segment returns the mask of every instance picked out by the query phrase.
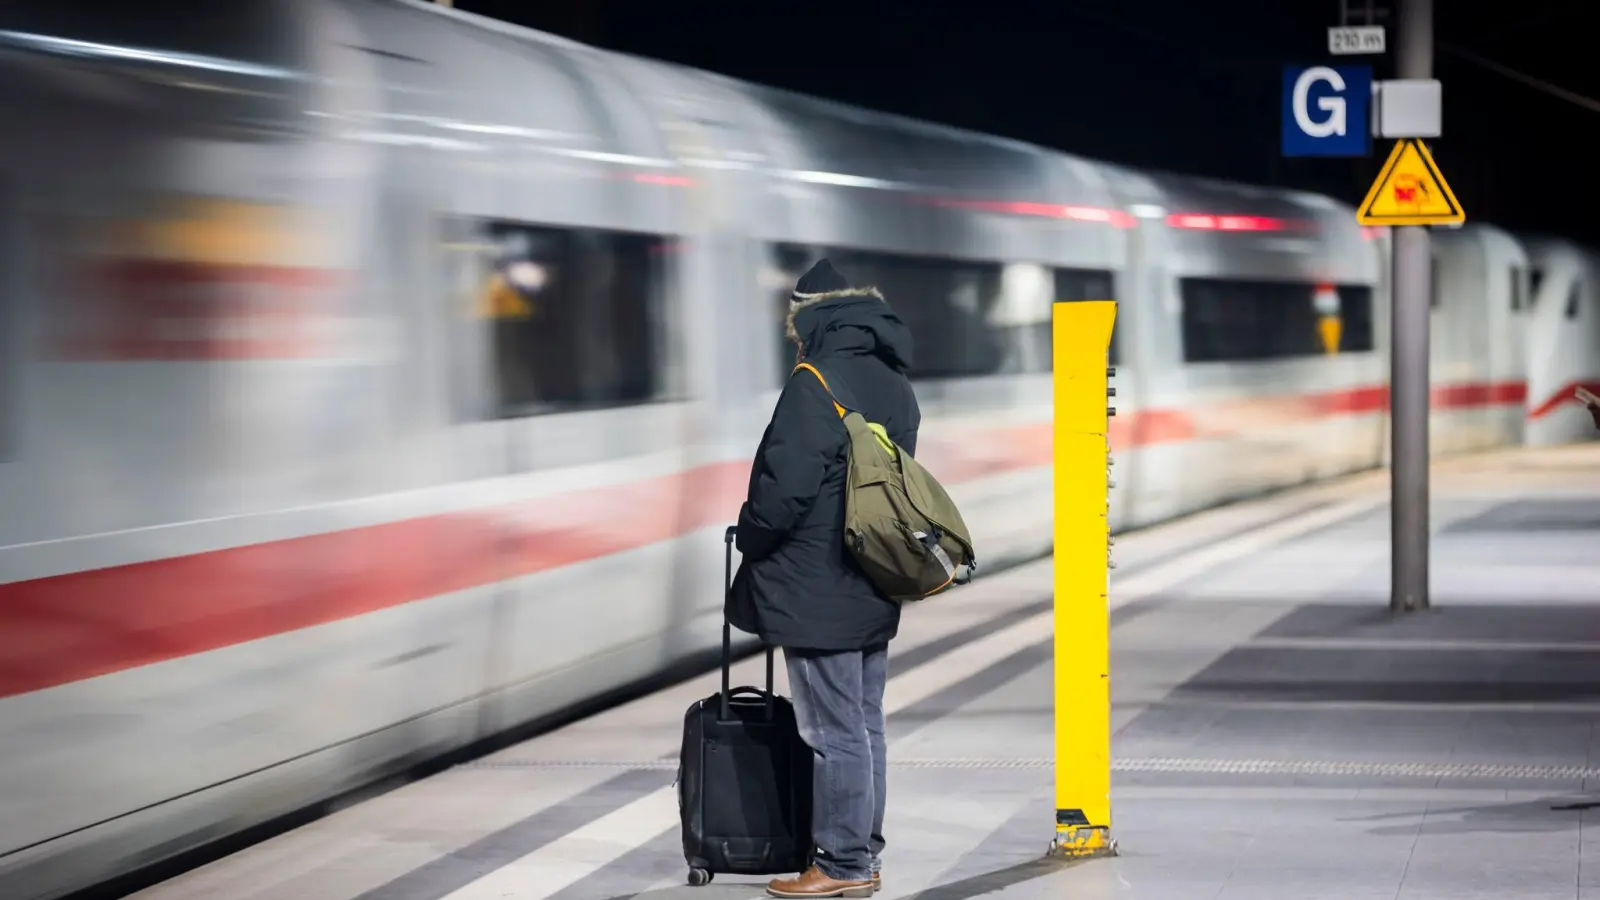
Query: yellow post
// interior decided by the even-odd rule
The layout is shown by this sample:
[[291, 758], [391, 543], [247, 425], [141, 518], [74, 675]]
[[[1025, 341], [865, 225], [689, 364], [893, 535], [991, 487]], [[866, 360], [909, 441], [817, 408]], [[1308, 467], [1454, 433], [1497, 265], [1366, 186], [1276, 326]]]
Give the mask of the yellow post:
[[1115, 853], [1110, 828], [1110, 777], [1108, 440], [1109, 400], [1109, 349], [1116, 309], [1115, 301], [1057, 302], [1053, 306], [1054, 466], [1054, 668], [1056, 828], [1051, 854], [1074, 859]]

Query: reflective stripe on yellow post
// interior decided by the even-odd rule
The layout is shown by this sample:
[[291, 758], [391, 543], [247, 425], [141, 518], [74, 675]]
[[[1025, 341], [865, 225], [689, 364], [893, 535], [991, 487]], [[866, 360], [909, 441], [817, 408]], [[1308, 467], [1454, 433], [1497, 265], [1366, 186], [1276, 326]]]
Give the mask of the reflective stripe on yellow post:
[[1110, 829], [1109, 562], [1108, 483], [1110, 398], [1108, 356], [1116, 309], [1115, 301], [1056, 302], [1053, 306], [1054, 463], [1054, 670], [1056, 821], [1053, 854], [1076, 858], [1114, 853]]

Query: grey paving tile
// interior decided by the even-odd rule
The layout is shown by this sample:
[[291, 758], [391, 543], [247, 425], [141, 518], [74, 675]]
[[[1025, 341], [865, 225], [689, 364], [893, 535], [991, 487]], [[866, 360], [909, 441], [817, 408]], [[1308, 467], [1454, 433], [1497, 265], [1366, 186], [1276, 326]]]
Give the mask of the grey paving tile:
[[[685, 881], [687, 870], [683, 856], [681, 835], [676, 829], [659, 835], [624, 855], [591, 876], [550, 895], [549, 900], [602, 900], [606, 898], [644, 894], [650, 896], [674, 893], [681, 887], [687, 888]], [[752, 880], [750, 886], [759, 891], [762, 880]], [[744, 879], [723, 879], [724, 883], [737, 883]]]
[[1089, 863], [1078, 869], [1017, 884], [994, 895], [1009, 900], [1130, 900], [1192, 900], [1214, 897], [1225, 883], [1226, 873], [1189, 873], [1174, 871], [1156, 872], [1145, 869], [1132, 870], [1116, 860]]
[[1503, 867], [1466, 868], [1460, 867], [1414, 868], [1408, 872], [1396, 900], [1503, 900], [1508, 897], [1530, 900], [1568, 900], [1577, 896], [1576, 872], [1553, 872], [1546, 869], [1508, 865]]
[[[1357, 606], [1320, 603], [1299, 607], [1265, 630], [1261, 636], [1272, 638], [1394, 640], [1518, 641], [1551, 642], [1600, 641], [1600, 618], [1584, 607], [1523, 604], [1492, 606], [1442, 606], [1419, 616], [1393, 616], [1385, 606]], [[1558, 561], [1571, 552], [1557, 548]], [[1536, 549], [1519, 547], [1519, 557]], [[1541, 540], [1534, 543], [1541, 548], [1546, 544]]]
[[1529, 836], [1540, 851], [1569, 852], [1575, 857], [1579, 849], [1579, 829], [1571, 814], [1551, 812], [1547, 803], [1498, 807], [1467, 808], [1442, 806], [1431, 808], [1419, 832], [1418, 852], [1443, 845], [1451, 848], [1472, 846], [1479, 852], [1520, 848], [1525, 853], [1530, 845]]
[[1215, 895], [1215, 900], [1395, 900], [1396, 887], [1384, 881], [1378, 881], [1362, 877], [1338, 879], [1332, 882], [1295, 880], [1291, 878], [1279, 879], [1263, 883], [1231, 880]]

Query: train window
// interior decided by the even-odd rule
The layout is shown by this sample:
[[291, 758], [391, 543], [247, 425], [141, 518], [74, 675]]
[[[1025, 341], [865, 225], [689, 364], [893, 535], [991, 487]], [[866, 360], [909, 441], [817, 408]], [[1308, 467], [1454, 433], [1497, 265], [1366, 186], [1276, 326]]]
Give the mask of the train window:
[[1430, 308], [1436, 309], [1441, 306], [1441, 290], [1439, 257], [1435, 254], [1430, 257], [1430, 295], [1429, 302]]
[[1575, 281], [1570, 289], [1564, 312], [1565, 318], [1570, 320], [1578, 317], [1580, 306], [1581, 289], [1582, 283], [1579, 281]]
[[[1186, 278], [1181, 281], [1183, 353], [1186, 362], [1251, 361], [1319, 355], [1326, 352], [1322, 345], [1313, 284]], [[1338, 286], [1341, 325], [1340, 352], [1365, 352], [1373, 350], [1371, 290], [1365, 286]]]
[[[852, 284], [877, 287], [912, 332], [915, 346], [911, 378], [921, 379], [975, 376], [1010, 371], [1045, 371], [1049, 369], [1048, 353], [1042, 358], [1026, 349], [1036, 343], [1038, 322], [1025, 323], [1020, 334], [1011, 324], [996, 324], [995, 319], [1003, 296], [1006, 267], [1000, 264], [862, 252], [845, 249], [781, 245], [774, 248], [771, 286], [779, 309], [786, 314], [794, 281], [816, 260], [825, 255]], [[792, 367], [795, 348], [783, 337], [777, 360], [785, 375]], [[1031, 331], [1036, 340], [1025, 337]]]
[[1525, 284], [1525, 271], [1519, 267], [1511, 267], [1510, 272], [1510, 308], [1513, 312], [1520, 311], [1524, 305], [1523, 293]]
[[1544, 273], [1542, 269], [1535, 267], [1528, 270], [1528, 286], [1527, 305], [1531, 309], [1535, 306], [1539, 289], [1542, 283]]
[[[844, 249], [781, 245], [774, 247], [770, 283], [779, 310], [786, 314], [794, 280], [817, 259], [826, 256], [853, 284], [877, 286], [913, 334], [915, 350], [911, 378], [920, 379], [1049, 372], [1052, 366], [1050, 342], [1050, 304], [1054, 301], [1115, 299], [1113, 273], [1106, 271], [1050, 268], [1034, 264], [1000, 264], [861, 252]], [[784, 374], [792, 367], [795, 349], [784, 337], [777, 358]], [[1116, 363], [1118, 346], [1114, 334], [1110, 358]]]
[[491, 343], [495, 415], [504, 418], [637, 404], [659, 399], [664, 391], [659, 343], [664, 333], [665, 255], [671, 244], [662, 237], [585, 229], [565, 229], [500, 222], [484, 223], [478, 239], [478, 313], [492, 322]]
[[1375, 348], [1371, 288], [1364, 286], [1337, 286], [1342, 332], [1339, 342], [1339, 352], [1344, 353], [1372, 352]]
[[1322, 352], [1318, 344], [1317, 317], [1312, 301], [1314, 289], [1312, 285], [1259, 282], [1237, 282], [1207, 279], [1184, 279], [1181, 286], [1183, 302], [1182, 325], [1185, 361], [1193, 362], [1260, 360], [1308, 355]]

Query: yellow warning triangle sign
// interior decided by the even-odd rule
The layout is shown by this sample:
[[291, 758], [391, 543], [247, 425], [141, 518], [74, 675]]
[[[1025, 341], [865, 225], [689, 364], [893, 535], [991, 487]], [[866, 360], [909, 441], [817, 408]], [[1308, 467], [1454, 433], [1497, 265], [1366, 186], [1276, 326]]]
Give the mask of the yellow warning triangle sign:
[[1358, 223], [1369, 226], [1454, 224], [1466, 221], [1464, 212], [1424, 144], [1416, 138], [1406, 138], [1397, 143], [1368, 193], [1357, 214]]

